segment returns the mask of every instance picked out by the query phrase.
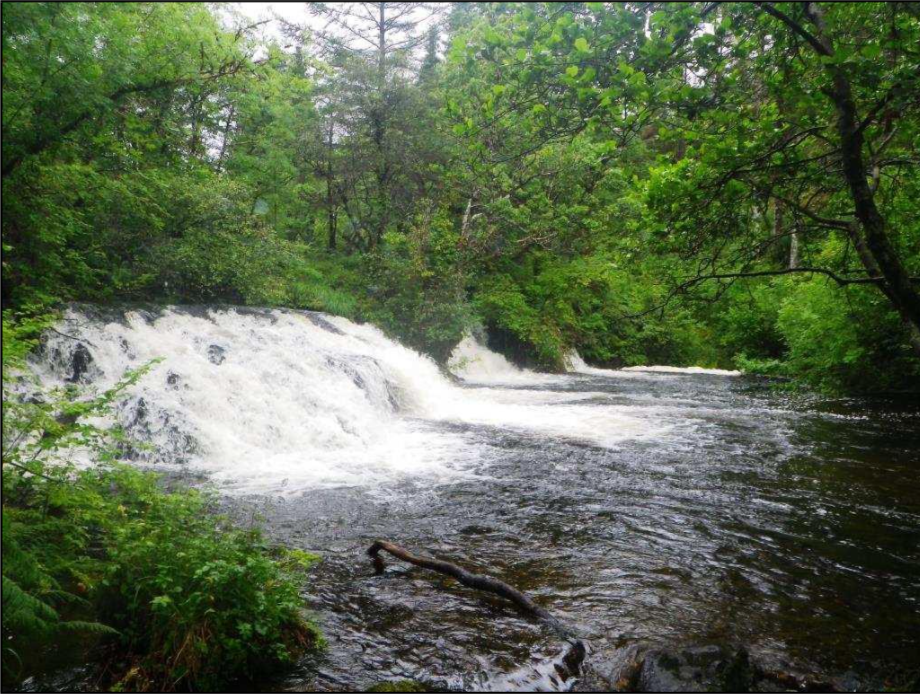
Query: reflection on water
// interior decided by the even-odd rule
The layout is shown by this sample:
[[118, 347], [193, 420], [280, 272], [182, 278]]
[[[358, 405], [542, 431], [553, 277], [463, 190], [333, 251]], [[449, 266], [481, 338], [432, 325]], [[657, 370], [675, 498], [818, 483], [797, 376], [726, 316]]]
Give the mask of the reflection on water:
[[424, 423], [425, 427], [463, 438], [485, 464], [483, 476], [434, 487], [406, 479], [386, 490], [341, 489], [310, 492], [301, 499], [258, 502], [278, 537], [325, 553], [308, 590], [310, 604], [331, 640], [327, 655], [306, 664], [282, 686], [362, 688], [380, 680], [414, 677], [446, 687], [487, 689], [568, 687], [550, 674], [563, 645], [508, 606], [421, 570], [392, 566], [383, 578], [373, 577], [362, 549], [379, 536], [492, 574], [534, 595], [539, 602], [580, 627], [589, 637], [594, 664], [633, 642], [672, 645], [717, 642], [745, 644], [760, 661], [816, 674], [854, 672], [865, 678], [916, 665], [920, 634], [920, 408], [908, 403], [798, 400], [772, 393], [757, 380], [713, 375], [646, 374], [640, 379], [599, 374], [570, 376], [514, 388], [539, 392], [593, 393], [580, 407], [621, 407], [670, 431], [663, 439], [631, 438], [610, 447], [468, 423]]

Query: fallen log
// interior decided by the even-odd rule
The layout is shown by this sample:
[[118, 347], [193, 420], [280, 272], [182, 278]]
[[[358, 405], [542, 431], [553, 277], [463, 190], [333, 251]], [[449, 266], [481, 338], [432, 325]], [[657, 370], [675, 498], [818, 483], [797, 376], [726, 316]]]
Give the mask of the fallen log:
[[539, 619], [571, 644], [569, 650], [561, 661], [571, 674], [576, 674], [586, 654], [586, 646], [572, 629], [561, 622], [545, 609], [536, 604], [531, 598], [504, 582], [490, 576], [472, 573], [448, 561], [416, 556], [400, 546], [386, 541], [379, 540], [374, 542], [366, 552], [372, 558], [376, 575], [382, 574], [385, 568], [385, 562], [379, 552], [384, 551], [407, 563], [452, 577], [465, 586], [500, 596], [515, 604], [523, 611]]

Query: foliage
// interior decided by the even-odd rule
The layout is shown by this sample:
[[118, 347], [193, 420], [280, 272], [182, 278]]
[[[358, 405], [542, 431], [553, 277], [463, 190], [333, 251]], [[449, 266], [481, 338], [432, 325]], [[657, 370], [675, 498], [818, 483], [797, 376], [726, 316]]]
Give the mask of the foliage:
[[823, 389], [834, 391], [898, 391], [918, 377], [917, 365], [906, 346], [903, 325], [891, 311], [881, 310], [884, 300], [872, 289], [855, 287], [842, 293], [824, 280], [816, 279], [797, 283], [780, 307], [777, 326], [788, 346], [786, 370]]
[[[443, 360], [465, 331], [483, 326], [494, 346], [531, 365], [560, 370], [572, 348], [596, 364], [741, 364], [833, 389], [917, 388], [918, 321], [920, 260], [917, 55], [920, 18], [910, 4], [666, 3], [456, 3], [434, 32], [399, 3], [370, 8], [334, 2], [310, 5], [331, 31], [313, 34], [301, 24], [283, 23], [281, 43], [229, 8], [177, 3], [35, 3], [10, 6], [3, 16], [3, 301], [18, 308], [62, 300], [224, 302], [305, 307], [377, 322], [389, 333]], [[834, 281], [819, 292], [791, 279], [798, 276]], [[841, 116], [858, 118], [855, 136], [840, 130]], [[795, 317], [813, 316], [810, 329]]]
[[[166, 492], [157, 477], [110, 461], [114, 433], [101, 430], [86, 420], [104, 414], [112, 401], [143, 374], [143, 370], [128, 374], [117, 386], [95, 397], [76, 391], [35, 393], [26, 401], [12, 390], [27, 378], [21, 362], [43, 320], [14, 320], [9, 313], [4, 315], [3, 384], [3, 676], [18, 680], [36, 666], [46, 645], [59, 644], [67, 632], [101, 637], [109, 654], [110, 672], [118, 688], [136, 690], [214, 689], [289, 662], [304, 648], [318, 643], [318, 637], [302, 615], [298, 573], [312, 558], [302, 552], [280, 553], [268, 547], [257, 531], [239, 529], [215, 513], [211, 497], [193, 490]], [[77, 468], [69, 459], [81, 450], [95, 463]]]
[[[902, 5], [740, 4], [500, 3], [464, 15], [463, 28], [454, 38], [444, 78], [449, 87], [445, 107], [477, 170], [499, 182], [491, 207], [481, 204], [502, 241], [519, 239], [521, 230], [539, 229], [538, 242], [557, 256], [588, 256], [603, 248], [654, 300], [641, 311], [613, 316], [594, 311], [609, 326], [640, 315], [638, 330], [653, 336], [659, 320], [671, 334], [687, 319], [700, 339], [684, 341], [688, 352], [663, 352], [668, 361], [785, 361], [783, 371], [829, 388], [864, 388], [871, 384], [915, 383], [920, 337], [920, 293], [905, 275], [917, 267], [918, 216], [911, 198], [919, 171], [914, 150], [918, 125], [915, 40], [920, 28], [918, 14]], [[758, 278], [790, 274], [831, 278], [839, 285], [837, 305], [874, 284], [877, 299], [838, 315], [865, 323], [899, 344], [897, 360], [875, 362], [881, 351], [844, 348], [835, 355], [836, 342], [819, 331], [794, 327], [793, 315], [819, 316], [827, 306], [818, 294], [794, 290], [796, 283], [765, 284]], [[579, 153], [606, 173], [625, 172], [625, 185], [613, 188], [629, 204], [614, 224], [602, 224], [610, 205], [599, 194], [607, 181], [585, 172], [551, 205], [556, 228], [546, 232], [530, 213], [541, 208], [535, 189], [549, 193], [577, 169], [571, 163], [547, 176], [545, 160], [560, 151]], [[492, 264], [489, 274], [486, 309], [545, 356], [548, 331], [534, 318], [543, 299], [539, 292], [512, 292]], [[827, 321], [821, 329], [840, 329], [839, 343], [861, 326]], [[508, 255], [520, 266], [529, 267], [528, 249]], [[580, 328], [574, 341], [590, 339], [594, 329]], [[571, 332], [560, 330], [556, 342], [572, 341]], [[567, 312], [559, 304], [547, 313], [561, 317]], [[643, 357], [652, 358], [656, 346], [652, 339]], [[617, 333], [636, 330], [617, 324]], [[657, 302], [667, 313], [652, 311]]]
[[471, 309], [465, 297], [465, 281], [457, 248], [457, 234], [446, 215], [425, 208], [418, 216], [407, 234], [385, 236], [383, 247], [368, 255], [364, 264], [366, 286], [361, 317], [375, 323], [410, 346], [430, 354], [440, 361], [446, 361], [452, 349], [473, 324]]

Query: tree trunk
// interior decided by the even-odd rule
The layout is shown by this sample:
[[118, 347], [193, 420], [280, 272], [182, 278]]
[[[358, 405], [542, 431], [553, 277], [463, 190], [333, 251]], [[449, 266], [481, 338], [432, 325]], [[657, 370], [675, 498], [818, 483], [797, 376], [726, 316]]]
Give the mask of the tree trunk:
[[333, 143], [334, 121], [330, 120], [327, 144], [327, 163], [326, 172], [327, 194], [327, 212], [328, 234], [327, 243], [329, 251], [335, 251], [337, 244], [337, 212], [335, 208], [335, 202], [333, 172]]
[[[854, 229], [851, 235], [858, 248], [864, 243], [865, 252], [859, 254], [871, 277], [875, 268], [882, 279], [883, 291], [917, 339], [911, 339], [912, 346], [920, 357], [920, 295], [888, 239], [885, 221], [876, 205], [873, 192], [868, 182], [868, 171], [863, 154], [864, 139], [851, 86], [842, 68], [830, 62], [827, 67], [833, 81], [829, 95], [834, 104], [837, 118], [836, 127], [840, 141], [844, 175], [861, 229]], [[830, 57], [835, 53], [827, 35], [821, 10], [816, 3], [811, 2], [806, 4], [806, 13], [817, 31], [817, 39]], [[866, 263], [870, 256], [873, 267]]]

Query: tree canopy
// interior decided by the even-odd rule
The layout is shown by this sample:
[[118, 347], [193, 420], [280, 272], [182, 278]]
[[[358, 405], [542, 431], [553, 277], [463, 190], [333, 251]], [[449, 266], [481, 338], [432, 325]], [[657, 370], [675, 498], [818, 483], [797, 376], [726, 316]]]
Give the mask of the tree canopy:
[[920, 224], [918, 217], [920, 10], [908, 3], [308, 3], [301, 22], [252, 19], [218, 6], [174, 3], [12, 3], [3, 12], [3, 307], [32, 311], [60, 300], [225, 301], [321, 309], [376, 322], [399, 338], [442, 359], [467, 331], [484, 331], [493, 346], [526, 363], [559, 370], [573, 348], [595, 364], [620, 365], [660, 362], [730, 366], [795, 377], [829, 389], [903, 390], [920, 383]]

